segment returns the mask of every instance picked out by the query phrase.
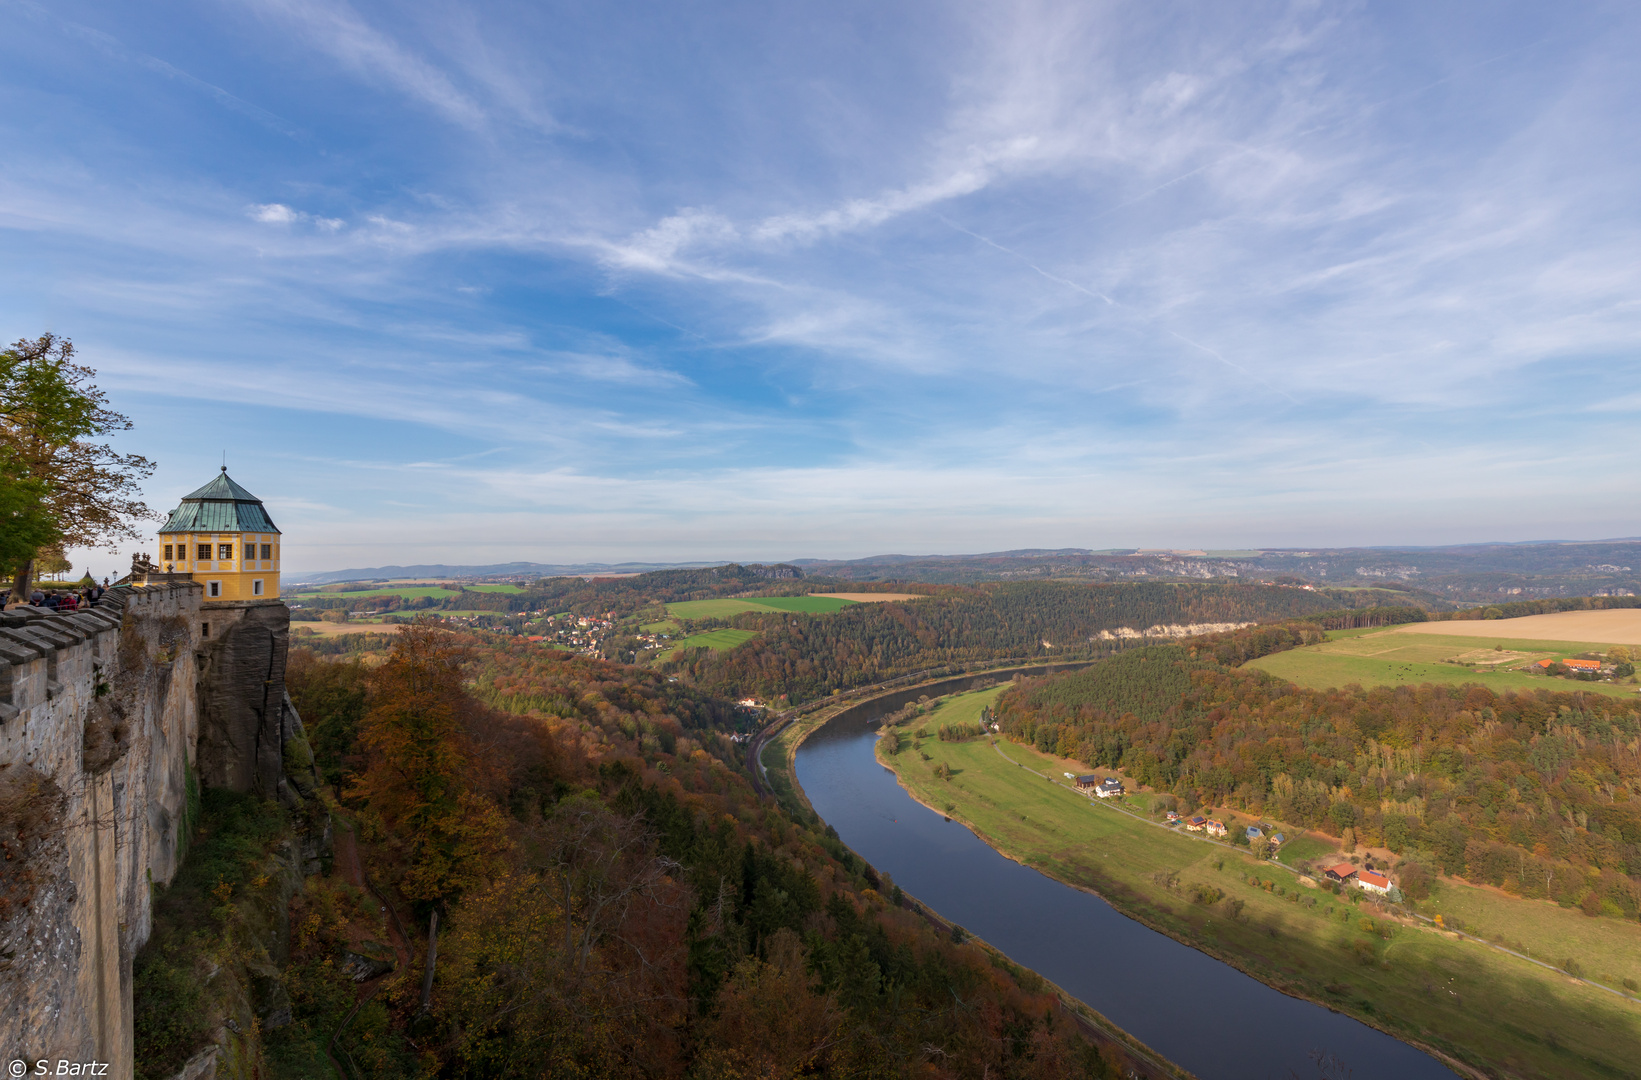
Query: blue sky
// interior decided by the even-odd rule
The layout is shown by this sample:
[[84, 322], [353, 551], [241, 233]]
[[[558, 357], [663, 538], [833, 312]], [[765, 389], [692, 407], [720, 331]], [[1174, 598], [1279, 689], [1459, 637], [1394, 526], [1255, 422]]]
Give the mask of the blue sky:
[[1641, 535], [1637, 417], [1641, 410], [1640, 8], [1623, 4], [724, 3], [715, 5], [181, 0], [172, 3], [0, 0], [0, 328], [9, 339], [50, 329], [72, 337], [136, 427], [125, 444], [159, 460], [150, 501], [163, 510], [227, 462], [287, 532], [287, 566], [297, 571], [414, 562], [749, 559], [1051, 547], [1385, 544]]

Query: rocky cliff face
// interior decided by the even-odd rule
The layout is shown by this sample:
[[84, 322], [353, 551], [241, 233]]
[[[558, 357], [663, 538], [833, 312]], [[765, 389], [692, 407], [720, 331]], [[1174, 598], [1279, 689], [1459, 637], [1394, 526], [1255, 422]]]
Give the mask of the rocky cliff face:
[[[169, 883], [184, 857], [199, 782], [278, 799], [285, 790], [283, 758], [288, 737], [300, 738], [300, 723], [283, 692], [288, 610], [277, 602], [228, 611], [202, 608], [201, 587], [189, 580], [167, 580], [112, 590], [94, 610], [65, 616], [28, 608], [0, 614], [0, 1058], [111, 1062], [110, 1076], [129, 1077], [132, 1069], [132, 958], [150, 935], [153, 887]], [[313, 861], [316, 851], [292, 852], [298, 875]], [[215, 622], [216, 636], [204, 637], [205, 625]]]
[[201, 614], [202, 624], [210, 624], [215, 635], [202, 642], [199, 697], [201, 731], [199, 765], [201, 781], [205, 786], [252, 792], [267, 798], [277, 797], [282, 771], [284, 678], [289, 629], [289, 609], [277, 601], [233, 608], [212, 607]]

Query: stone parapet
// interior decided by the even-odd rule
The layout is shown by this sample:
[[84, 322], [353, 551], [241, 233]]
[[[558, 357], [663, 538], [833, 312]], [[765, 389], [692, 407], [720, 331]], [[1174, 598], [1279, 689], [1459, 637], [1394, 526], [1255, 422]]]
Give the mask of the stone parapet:
[[0, 613], [0, 818], [0, 831], [11, 837], [0, 895], [0, 1058], [110, 1062], [112, 1076], [129, 1076], [132, 1068], [131, 960], [150, 934], [152, 885], [166, 885], [176, 873], [188, 826], [189, 790], [198, 739], [196, 650], [201, 587], [190, 581], [114, 588], [94, 608], [73, 614], [24, 607]]

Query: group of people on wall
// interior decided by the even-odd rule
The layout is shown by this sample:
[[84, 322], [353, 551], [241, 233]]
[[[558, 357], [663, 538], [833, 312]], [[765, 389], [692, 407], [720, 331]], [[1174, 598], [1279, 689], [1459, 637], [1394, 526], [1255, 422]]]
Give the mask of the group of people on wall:
[[36, 587], [27, 595], [12, 596], [11, 590], [7, 591], [4, 609], [11, 610], [19, 607], [30, 606], [65, 613], [88, 609], [99, 603], [107, 591], [106, 580], [104, 584], [81, 585], [62, 589]]

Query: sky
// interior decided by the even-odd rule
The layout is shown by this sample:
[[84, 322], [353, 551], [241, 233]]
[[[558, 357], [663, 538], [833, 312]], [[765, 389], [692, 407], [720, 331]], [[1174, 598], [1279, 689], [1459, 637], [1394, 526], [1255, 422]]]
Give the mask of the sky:
[[[284, 529], [287, 572], [430, 562], [759, 560], [1062, 547], [1208, 547], [1413, 544], [1641, 535], [1641, 109], [1641, 7], [1620, 3], [848, 3], [602, 4], [327, 0], [0, 0], [0, 337], [66, 334], [134, 428], [118, 444], [159, 462], [145, 491], [160, 512], [227, 465]], [[130, 558], [122, 554], [70, 553], [101, 574]]]

